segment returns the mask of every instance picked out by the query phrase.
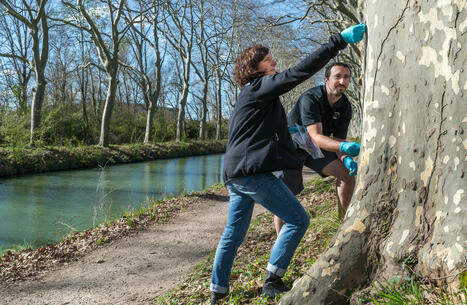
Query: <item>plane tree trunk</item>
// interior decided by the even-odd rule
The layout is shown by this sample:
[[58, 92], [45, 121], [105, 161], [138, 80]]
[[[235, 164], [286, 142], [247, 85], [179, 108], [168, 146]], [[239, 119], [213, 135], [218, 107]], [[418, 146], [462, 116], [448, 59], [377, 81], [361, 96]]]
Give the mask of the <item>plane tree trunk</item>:
[[359, 172], [355, 194], [338, 233], [328, 248], [305, 274], [281, 300], [280, 304], [349, 304], [352, 292], [377, 280], [382, 281], [403, 275], [406, 265], [419, 277], [445, 282], [454, 288], [459, 287], [458, 274], [466, 268], [466, 197], [467, 141], [464, 130], [467, 122], [467, 105], [465, 101], [467, 89], [467, 2], [461, 0], [437, 1], [396, 0], [362, 2], [363, 18], [368, 25], [366, 54], [362, 149], [359, 158]]

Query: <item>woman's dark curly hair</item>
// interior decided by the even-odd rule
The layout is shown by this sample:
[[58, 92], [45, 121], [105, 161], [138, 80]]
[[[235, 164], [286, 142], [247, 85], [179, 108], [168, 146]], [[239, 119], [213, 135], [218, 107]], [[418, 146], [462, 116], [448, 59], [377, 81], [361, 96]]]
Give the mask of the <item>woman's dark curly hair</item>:
[[234, 80], [241, 86], [243, 86], [252, 80], [259, 77], [263, 76], [265, 72], [258, 72], [257, 70], [259, 62], [263, 60], [269, 52], [269, 48], [265, 46], [261, 45], [255, 45], [244, 50], [237, 58], [235, 62], [234, 75]]

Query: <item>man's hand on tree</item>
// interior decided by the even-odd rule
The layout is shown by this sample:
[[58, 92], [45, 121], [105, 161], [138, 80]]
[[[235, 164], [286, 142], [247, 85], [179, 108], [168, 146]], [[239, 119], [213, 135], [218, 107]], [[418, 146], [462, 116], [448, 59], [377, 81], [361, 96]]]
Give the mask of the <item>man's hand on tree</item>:
[[349, 156], [347, 156], [344, 160], [344, 164], [349, 171], [349, 175], [352, 176], [353, 176], [357, 175], [358, 169], [358, 164]]
[[365, 32], [366, 28], [366, 24], [362, 23], [361, 24], [355, 25], [345, 29], [340, 33], [342, 37], [346, 43], [355, 43], [361, 41]]
[[341, 142], [339, 146], [340, 153], [341, 152], [345, 153], [352, 157], [358, 156], [358, 155], [360, 151], [360, 144], [356, 142]]

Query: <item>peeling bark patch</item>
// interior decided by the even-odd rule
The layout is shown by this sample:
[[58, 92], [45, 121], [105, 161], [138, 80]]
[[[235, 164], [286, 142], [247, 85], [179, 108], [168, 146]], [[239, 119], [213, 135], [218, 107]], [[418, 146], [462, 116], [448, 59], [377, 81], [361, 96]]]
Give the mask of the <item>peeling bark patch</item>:
[[418, 64], [429, 67], [432, 63], [435, 73], [435, 78], [441, 75], [447, 81], [451, 80], [451, 87], [455, 94], [458, 94], [460, 90], [459, 81], [460, 70], [453, 71], [453, 66], [450, 65], [448, 56], [444, 56], [444, 54], [449, 54], [451, 43], [451, 41], [457, 41], [457, 33], [455, 28], [448, 28], [443, 25], [443, 21], [438, 16], [438, 11], [436, 8], [432, 8], [427, 14], [419, 13], [419, 19], [421, 23], [428, 23], [430, 27], [429, 31], [427, 33], [427, 39], [434, 36], [436, 31], [442, 31], [444, 35], [444, 39], [441, 50], [439, 50], [440, 60], [438, 60], [438, 52], [433, 48], [428, 46], [422, 47], [422, 55]]
[[460, 202], [463, 196], [464, 192], [464, 190], [463, 189], [459, 189], [454, 195], [453, 197], [453, 201], [455, 205], [458, 205]]
[[423, 215], [424, 211], [423, 207], [422, 206], [418, 206], [416, 210], [415, 226], [418, 227], [420, 226], [421, 220], [421, 216]]
[[452, 252], [451, 248], [446, 248], [440, 251], [439, 251], [437, 256], [440, 257], [444, 257], [444, 259], [449, 270], [451, 270], [453, 269], [455, 265], [455, 261], [452, 256], [453, 253]]
[[387, 86], [382, 85], [381, 88], [382, 93], [383, 93], [388, 96], [389, 96], [390, 93], [389, 88], [385, 87]]
[[340, 266], [340, 263], [338, 263], [328, 268], [324, 268], [321, 275], [322, 277], [327, 276], [329, 276], [338, 271]]
[[421, 174], [421, 179], [423, 182], [425, 186], [427, 186], [429, 178], [430, 178], [432, 170], [433, 170], [434, 163], [430, 156], [428, 156], [428, 157], [425, 161], [425, 169]]
[[[360, 164], [359, 165], [362, 169], [365, 165], [366, 167], [369, 163], [369, 160], [370, 156], [375, 150], [375, 144], [371, 147], [372, 148], [368, 147], [363, 151]], [[360, 183], [362, 180], [363, 179], [359, 179]], [[366, 132], [365, 135], [367, 134]], [[376, 133], [376, 130], [375, 131]]]
[[358, 217], [354, 221], [353, 225], [348, 228], [343, 232], [348, 233], [352, 231], [358, 231], [359, 233], [363, 233], [365, 230], [365, 226]]
[[443, 164], [447, 164], [450, 158], [449, 155], [446, 155], [443, 159]]
[[373, 116], [369, 116], [367, 119], [368, 129], [365, 133], [365, 138], [366, 142], [371, 141], [374, 137], [375, 139], [377, 131], [376, 129], [371, 127], [371, 126], [376, 120], [377, 119]]
[[392, 240], [390, 243], [389, 241], [385, 248], [386, 251], [391, 258], [395, 258], [396, 257], [395, 253], [390, 250], [392, 249], [390, 249], [393, 244]]
[[393, 148], [396, 142], [396, 138], [395, 137], [391, 135], [389, 138], [389, 147], [392, 148]]
[[415, 172], [416, 169], [415, 162], [413, 161], [409, 163], [409, 167], [412, 168]]
[[[380, 57], [382, 56], [384, 46], [390, 35], [393, 31], [398, 31], [396, 30], [395, 30], [399, 24], [400, 23], [401, 23], [405, 13], [409, 5], [410, 0], [407, 0], [407, 1], [404, 8], [401, 13], [401, 14], [395, 24], [388, 31], [386, 36], [381, 43], [381, 46], [380, 51], [376, 59], [377, 63], [380, 61]], [[377, 75], [379, 70], [379, 65], [375, 70], [374, 76], [371, 81], [372, 85], [372, 91], [371, 100], [373, 101], [375, 96], [375, 92]], [[396, 99], [397, 100], [398, 99], [398, 95]], [[370, 58], [372, 57], [371, 55]]]
[[402, 61], [404, 64], [405, 62], [405, 57], [401, 51], [397, 51], [396, 55], [398, 59]]
[[408, 230], [404, 230], [400, 241], [399, 244], [399, 245], [403, 245], [402, 244], [405, 240], [407, 237], [410, 231]]

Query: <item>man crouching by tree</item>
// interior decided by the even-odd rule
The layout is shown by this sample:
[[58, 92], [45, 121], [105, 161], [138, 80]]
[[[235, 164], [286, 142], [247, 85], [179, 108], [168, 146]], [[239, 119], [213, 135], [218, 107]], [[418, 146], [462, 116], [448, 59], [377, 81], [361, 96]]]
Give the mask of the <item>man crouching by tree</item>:
[[[335, 62], [326, 68], [324, 81], [325, 85], [318, 86], [310, 89], [303, 93], [288, 115], [287, 119], [289, 128], [297, 125], [304, 126], [314, 142], [322, 151], [324, 158], [315, 159], [303, 151], [303, 164], [319, 173], [322, 177], [333, 176], [337, 178], [338, 213], [340, 218], [343, 218], [350, 202], [355, 188], [355, 178], [358, 168], [357, 163], [351, 158], [358, 155], [360, 150], [360, 144], [353, 142], [346, 142], [347, 132], [352, 115], [351, 104], [344, 93], [348, 87], [351, 75], [350, 67], [346, 64], [341, 62]], [[298, 194], [303, 188], [302, 170], [284, 170], [275, 173], [289, 188], [294, 194]], [[284, 223], [279, 217], [275, 216], [273, 221], [278, 235]]]

